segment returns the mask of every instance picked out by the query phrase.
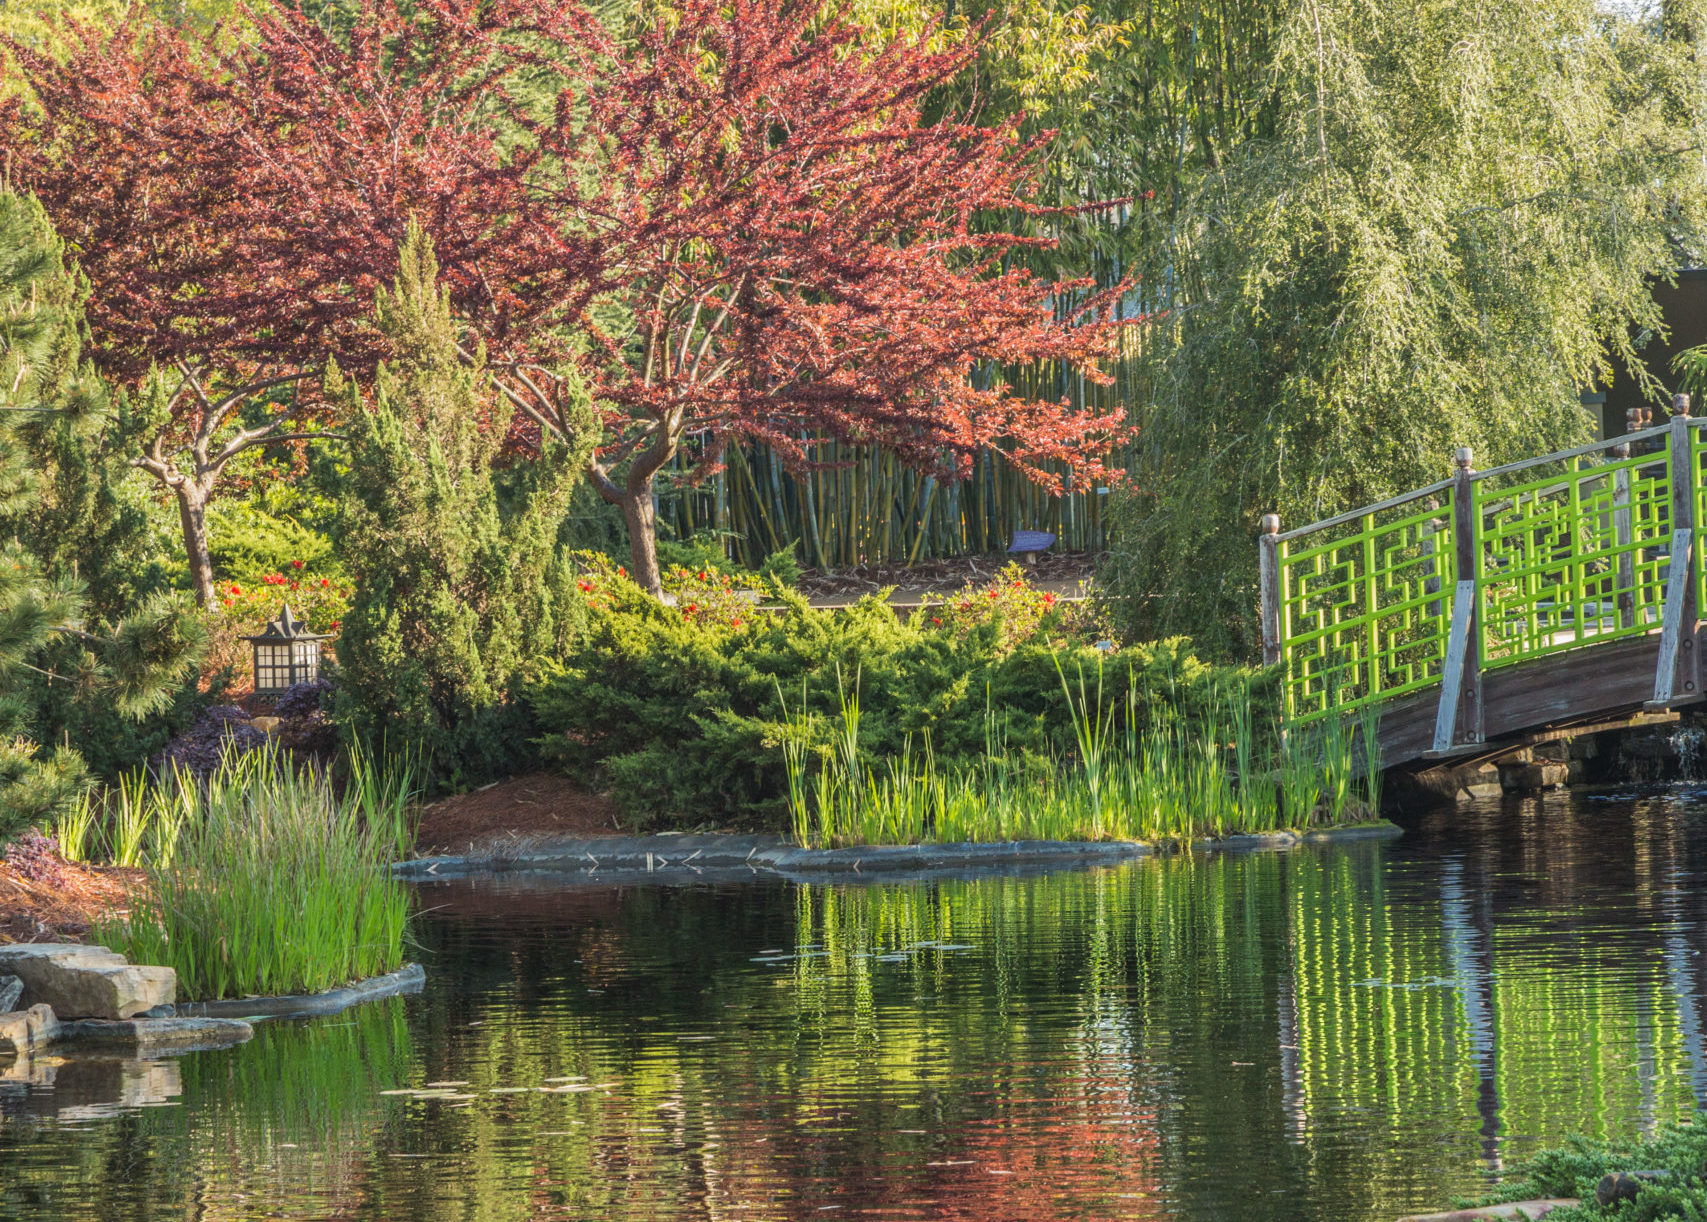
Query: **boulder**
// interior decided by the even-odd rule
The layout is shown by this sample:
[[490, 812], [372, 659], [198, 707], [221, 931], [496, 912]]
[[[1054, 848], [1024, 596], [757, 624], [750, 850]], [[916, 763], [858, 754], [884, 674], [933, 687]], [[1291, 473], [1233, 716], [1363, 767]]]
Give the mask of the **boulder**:
[[0, 1013], [9, 1013], [16, 1010], [23, 994], [24, 986], [22, 981], [15, 976], [6, 975], [0, 977]]
[[144, 1011], [175, 1002], [176, 976], [171, 968], [133, 965], [106, 947], [48, 943], [0, 946], [0, 972], [17, 976], [24, 982], [24, 1004], [47, 1004], [62, 1018], [128, 1019]]
[[39, 1046], [52, 1042], [60, 1036], [60, 1025], [53, 1010], [48, 1005], [36, 1005], [27, 1010], [0, 1014], [0, 1055], [20, 1056]]

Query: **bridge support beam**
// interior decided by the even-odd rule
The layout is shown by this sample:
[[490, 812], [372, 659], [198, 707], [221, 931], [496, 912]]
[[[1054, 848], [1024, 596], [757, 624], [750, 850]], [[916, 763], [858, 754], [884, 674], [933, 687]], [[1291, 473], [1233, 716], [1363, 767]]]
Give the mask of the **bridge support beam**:
[[1457, 580], [1452, 603], [1452, 617], [1431, 754], [1446, 754], [1484, 742], [1484, 731], [1480, 660], [1480, 620], [1477, 589], [1480, 566], [1479, 523], [1474, 500], [1473, 451], [1467, 446], [1457, 450], [1453, 494], [1453, 506]]
[[1698, 551], [1694, 543], [1695, 471], [1688, 395], [1674, 397], [1674, 414], [1669, 427], [1669, 458], [1671, 497], [1671, 549], [1653, 694], [1646, 706], [1651, 712], [1702, 699], [1700, 667], [1696, 642], [1699, 617], [1695, 568]]

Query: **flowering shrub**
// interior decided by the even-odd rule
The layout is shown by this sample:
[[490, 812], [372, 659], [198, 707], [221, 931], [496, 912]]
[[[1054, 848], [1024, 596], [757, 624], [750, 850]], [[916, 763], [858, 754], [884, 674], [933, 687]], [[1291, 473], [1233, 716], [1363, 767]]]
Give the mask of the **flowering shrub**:
[[219, 607], [205, 616], [209, 644], [203, 665], [203, 688], [219, 675], [228, 675], [234, 692], [246, 692], [253, 680], [250, 646], [243, 638], [264, 632], [268, 622], [278, 616], [283, 605], [288, 604], [298, 621], [317, 633], [337, 634], [349, 609], [352, 590], [349, 582], [309, 571], [294, 560], [277, 572], [262, 574], [257, 582], [221, 581], [215, 586]]
[[951, 632], [963, 636], [977, 626], [997, 622], [1000, 647], [1009, 651], [1043, 631], [1052, 638], [1060, 638], [1063, 643], [1080, 635], [1069, 608], [1075, 605], [1062, 602], [1053, 592], [1039, 591], [1030, 585], [1024, 567], [1011, 562], [982, 587], [970, 584], [942, 603], [927, 603], [916, 615], [915, 621], [919, 626]]
[[[661, 572], [661, 581], [668, 606], [687, 622], [707, 627], [739, 629], [752, 624], [760, 586], [752, 579], [741, 578], [709, 568], [674, 566]], [[576, 584], [591, 611], [634, 611], [652, 605], [652, 601], [628, 576], [625, 568], [601, 554], [588, 552], [576, 556], [581, 571]]]
[[6, 847], [4, 857], [6, 865], [22, 878], [39, 882], [54, 882], [59, 879], [64, 864], [57, 842], [51, 837], [32, 830], [17, 838]]

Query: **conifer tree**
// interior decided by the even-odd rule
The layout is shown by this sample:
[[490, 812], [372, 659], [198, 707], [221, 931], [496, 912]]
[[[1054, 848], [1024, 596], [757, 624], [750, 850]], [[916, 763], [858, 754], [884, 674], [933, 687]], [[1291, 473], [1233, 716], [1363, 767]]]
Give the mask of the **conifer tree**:
[[[116, 486], [128, 469], [105, 443], [109, 432], [122, 432], [123, 422], [108, 390], [83, 361], [81, 307], [86, 288], [65, 262], [63, 249], [36, 200], [0, 191], [0, 841], [74, 800], [86, 774], [81, 753], [69, 741], [47, 746], [38, 741], [44, 702], [69, 710], [138, 720], [165, 708], [191, 668], [201, 637], [194, 619], [163, 594], [140, 597], [120, 580], [122, 545], [145, 526]], [[100, 576], [105, 604], [92, 616], [83, 572]]]
[[337, 643], [342, 685], [336, 709], [354, 735], [388, 751], [411, 750], [426, 754], [438, 779], [455, 785], [501, 772], [530, 751], [521, 707], [510, 699], [510, 686], [530, 659], [561, 648], [579, 621], [572, 572], [555, 539], [575, 470], [587, 457], [548, 443], [539, 458], [506, 463], [501, 457], [508, 412], [495, 404], [480, 350], [467, 359], [459, 353], [460, 336], [429, 240], [412, 224], [401, 247], [395, 286], [378, 291], [374, 321], [389, 350], [366, 393], [332, 366], [327, 377], [327, 397], [345, 404], [348, 466], [342, 493], [342, 555], [358, 591]]

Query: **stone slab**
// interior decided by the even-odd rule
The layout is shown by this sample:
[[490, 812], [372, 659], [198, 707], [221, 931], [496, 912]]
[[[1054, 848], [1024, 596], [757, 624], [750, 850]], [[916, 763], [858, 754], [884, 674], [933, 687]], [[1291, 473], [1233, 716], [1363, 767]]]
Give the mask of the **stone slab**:
[[24, 1005], [47, 1004], [62, 1018], [127, 1019], [152, 1008], [174, 1002], [177, 978], [172, 968], [134, 965], [106, 947], [57, 943], [0, 945], [0, 973], [15, 975], [24, 982]]
[[421, 992], [426, 978], [425, 969], [419, 964], [409, 964], [395, 972], [318, 994], [256, 997], [180, 1003], [175, 1008], [181, 1022], [186, 1015], [192, 1018], [258, 1018], [333, 1014], [360, 1003], [392, 996]]
[[254, 1035], [250, 1023], [231, 1019], [198, 1017], [114, 1020], [78, 1020], [63, 1024], [60, 1037], [64, 1042], [102, 1047], [117, 1046], [140, 1058], [228, 1047], [248, 1041]]
[[0, 1055], [19, 1056], [58, 1039], [61, 1034], [61, 1025], [53, 1010], [48, 1005], [35, 1005], [26, 1010], [0, 1014]]
[[1397, 1222], [1488, 1222], [1492, 1220], [1520, 1220], [1531, 1222], [1544, 1218], [1555, 1210], [1574, 1207], [1580, 1204], [1579, 1199], [1540, 1199], [1463, 1210], [1411, 1215], [1400, 1218]]
[[[667, 834], [658, 836], [541, 839], [496, 853], [416, 859], [393, 866], [395, 876], [422, 882], [496, 873], [566, 873], [580, 876], [632, 878], [640, 874], [660, 883], [684, 882], [728, 871], [806, 879], [917, 876], [932, 872], [957, 873], [968, 870], [1003, 871], [1021, 867], [1072, 867], [1123, 862], [1158, 852], [1158, 847], [1139, 841], [1019, 841], [807, 849], [775, 836], [739, 834]], [[1189, 848], [1206, 851], [1290, 848], [1302, 842], [1395, 837], [1404, 834], [1395, 824], [1381, 820], [1347, 827], [1314, 829], [1301, 833], [1289, 830], [1192, 842]]]

